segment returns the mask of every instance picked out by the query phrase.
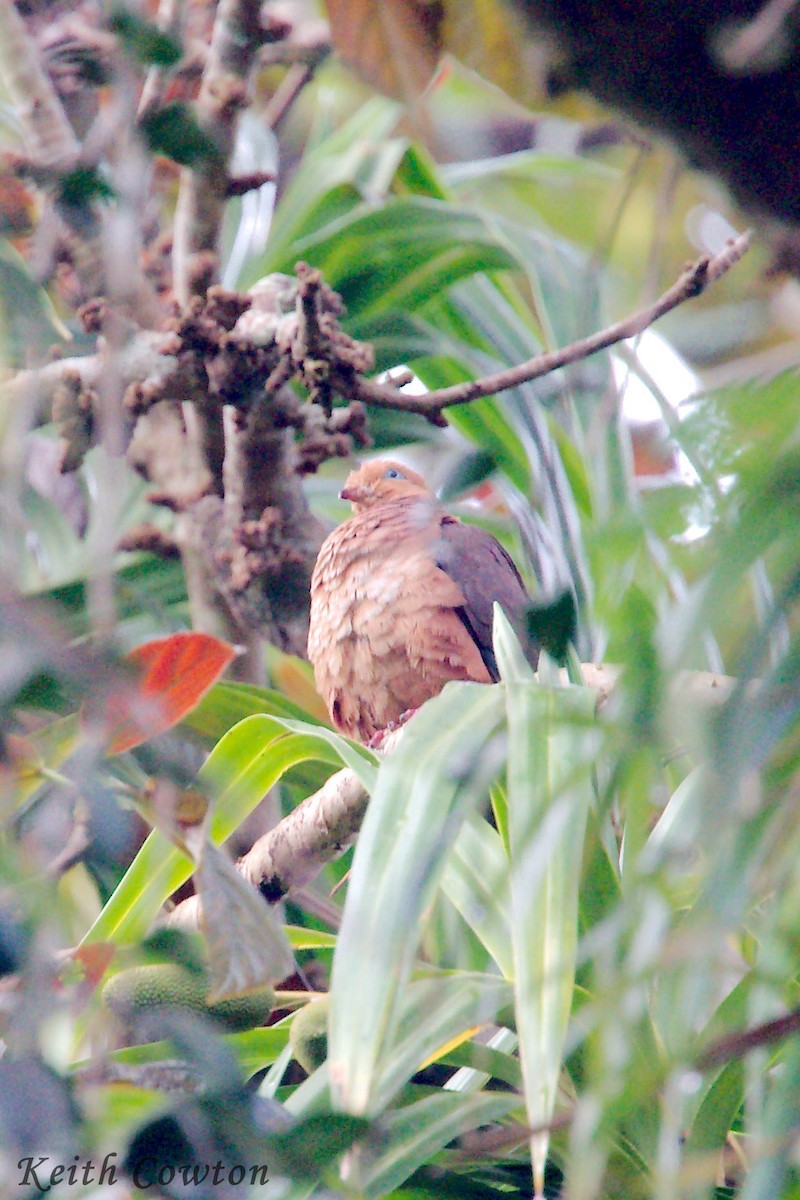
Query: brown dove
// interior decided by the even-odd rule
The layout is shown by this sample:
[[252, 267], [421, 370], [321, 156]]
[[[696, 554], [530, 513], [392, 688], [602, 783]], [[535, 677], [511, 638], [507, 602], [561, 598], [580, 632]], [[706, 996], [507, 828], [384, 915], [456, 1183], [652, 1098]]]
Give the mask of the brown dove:
[[[420, 475], [394, 461], [372, 461], [350, 474], [340, 495], [351, 502], [355, 514], [332, 532], [321, 547], [312, 577], [308, 656], [314, 667], [316, 684], [335, 725], [342, 733], [366, 742], [441, 691], [448, 680], [498, 681], [497, 666], [492, 646], [493, 601], [499, 601], [512, 623], [521, 631], [523, 612], [532, 603], [513, 561], [494, 537], [477, 527], [465, 525], [444, 511]], [[529, 646], [528, 657], [535, 668], [539, 651]]]

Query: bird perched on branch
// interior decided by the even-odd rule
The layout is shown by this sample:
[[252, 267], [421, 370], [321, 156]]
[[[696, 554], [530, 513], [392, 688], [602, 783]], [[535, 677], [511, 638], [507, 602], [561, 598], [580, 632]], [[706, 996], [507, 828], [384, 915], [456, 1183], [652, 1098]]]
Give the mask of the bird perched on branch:
[[[493, 601], [498, 601], [522, 637], [525, 611], [532, 604], [513, 561], [493, 536], [446, 513], [421, 477], [397, 462], [373, 460], [350, 474], [340, 495], [352, 503], [354, 515], [331, 533], [321, 547], [312, 578], [308, 656], [314, 667], [317, 687], [339, 731], [366, 742], [434, 695], [450, 680], [497, 681], [498, 675], [492, 644]], [[530, 644], [526, 652], [535, 669], [538, 649]]]

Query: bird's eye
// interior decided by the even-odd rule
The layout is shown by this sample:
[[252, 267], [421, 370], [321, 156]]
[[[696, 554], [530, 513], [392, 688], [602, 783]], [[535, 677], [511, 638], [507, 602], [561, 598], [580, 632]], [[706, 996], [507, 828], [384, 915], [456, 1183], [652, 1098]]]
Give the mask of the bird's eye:
[[403, 479], [406, 477], [397, 468], [391, 467], [384, 472], [384, 478], [391, 479]]

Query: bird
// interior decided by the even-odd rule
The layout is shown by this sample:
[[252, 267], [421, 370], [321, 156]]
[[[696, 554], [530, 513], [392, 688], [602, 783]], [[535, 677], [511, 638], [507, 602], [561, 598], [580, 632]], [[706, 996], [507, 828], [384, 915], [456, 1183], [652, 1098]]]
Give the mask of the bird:
[[373, 459], [350, 473], [339, 496], [351, 502], [353, 514], [323, 541], [312, 573], [308, 657], [313, 666], [316, 685], [335, 727], [345, 735], [369, 745], [440, 691], [449, 680], [495, 683], [499, 677], [492, 642], [493, 602], [499, 601], [522, 640], [531, 665], [536, 668], [539, 650], [525, 635], [525, 613], [532, 603], [515, 563], [489, 532], [463, 523], [445, 511], [422, 477], [399, 462]]

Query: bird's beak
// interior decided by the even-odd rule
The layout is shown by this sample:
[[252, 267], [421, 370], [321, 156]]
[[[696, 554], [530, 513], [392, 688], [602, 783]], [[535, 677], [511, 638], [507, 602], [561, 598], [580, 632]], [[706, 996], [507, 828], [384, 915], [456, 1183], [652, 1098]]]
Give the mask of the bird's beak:
[[346, 483], [339, 494], [339, 498], [354, 503], [363, 502], [366, 498], [367, 489], [357, 485], [348, 486]]

